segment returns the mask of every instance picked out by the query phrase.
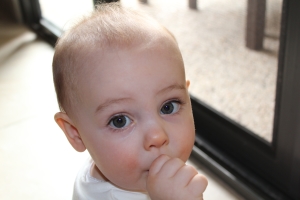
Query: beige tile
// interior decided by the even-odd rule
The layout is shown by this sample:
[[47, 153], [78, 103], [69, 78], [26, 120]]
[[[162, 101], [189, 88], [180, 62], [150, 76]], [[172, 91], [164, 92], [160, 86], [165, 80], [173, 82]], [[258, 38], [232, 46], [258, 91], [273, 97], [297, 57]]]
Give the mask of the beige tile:
[[0, 169], [0, 199], [70, 199], [72, 192], [73, 182], [78, 170], [87, 156], [87, 153], [81, 154], [74, 151], [67, 141], [65, 137], [53, 120], [54, 113], [58, 111], [52, 80], [51, 63], [54, 51], [53, 48], [44, 42], [37, 40], [19, 41], [20, 43], [9, 56], [4, 59], [0, 66], [0, 141], [0, 158], [1, 162]]

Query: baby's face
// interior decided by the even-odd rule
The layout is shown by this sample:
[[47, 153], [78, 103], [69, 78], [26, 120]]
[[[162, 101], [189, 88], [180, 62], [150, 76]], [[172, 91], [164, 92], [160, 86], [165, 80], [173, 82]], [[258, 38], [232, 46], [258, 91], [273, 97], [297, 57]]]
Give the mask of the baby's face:
[[175, 46], [166, 48], [161, 44], [156, 44], [147, 49], [142, 46], [119, 49], [112, 49], [105, 52], [105, 56], [99, 56], [100, 52], [92, 52], [91, 61], [87, 63], [89, 70], [81, 75], [78, 88], [80, 92], [82, 104], [76, 107], [77, 113], [76, 125], [84, 143], [102, 174], [111, 182], [119, 187], [129, 190], [145, 191], [148, 171], [153, 161], [162, 154], [179, 158], [185, 162], [190, 155], [194, 142], [195, 132], [189, 95], [187, 89], [188, 84], [185, 79], [183, 63], [181, 59], [179, 51]]

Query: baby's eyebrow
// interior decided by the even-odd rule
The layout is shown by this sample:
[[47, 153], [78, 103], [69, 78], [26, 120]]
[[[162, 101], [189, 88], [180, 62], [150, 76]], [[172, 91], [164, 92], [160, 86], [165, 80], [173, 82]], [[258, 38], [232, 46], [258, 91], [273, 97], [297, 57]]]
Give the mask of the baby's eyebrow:
[[112, 104], [120, 103], [121, 102], [130, 100], [130, 98], [121, 98], [117, 99], [109, 99], [103, 103], [101, 104], [97, 107], [95, 112], [97, 113], [98, 112], [104, 109]]
[[[131, 100], [131, 98], [120, 98], [116, 99], [109, 99], [107, 100], [103, 103], [99, 105], [96, 109], [95, 113], [99, 112], [100, 111], [113, 104], [115, 104], [126, 101]], [[173, 90], [184, 90], [186, 89], [185, 85], [177, 84], [173, 84], [169, 86], [168, 86], [164, 88], [163, 88], [156, 93], [158, 94], [165, 93], [165, 92]]]
[[181, 90], [185, 90], [186, 89], [185, 85], [177, 84], [173, 84], [169, 86], [168, 86], [164, 88], [163, 88], [157, 92], [157, 94], [162, 93], [166, 93], [164, 92], [170, 91], [176, 89]]

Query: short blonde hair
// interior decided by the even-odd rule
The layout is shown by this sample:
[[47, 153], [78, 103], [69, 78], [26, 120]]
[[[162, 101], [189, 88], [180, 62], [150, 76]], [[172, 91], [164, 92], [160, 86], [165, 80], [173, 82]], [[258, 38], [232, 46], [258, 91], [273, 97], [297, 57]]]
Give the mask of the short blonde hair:
[[173, 42], [177, 43], [173, 35], [164, 27], [144, 13], [131, 9], [125, 8], [118, 3], [103, 3], [96, 6], [96, 10], [89, 15], [83, 18], [77, 23], [63, 34], [58, 41], [55, 48], [55, 53], [53, 59], [53, 78], [59, 106], [60, 110], [64, 112], [68, 112], [72, 110], [70, 106], [78, 100], [76, 93], [76, 84], [80, 69], [85, 67], [84, 66], [86, 55], [96, 49], [102, 49], [103, 54], [105, 54], [105, 49], [109, 47], [124, 47], [136, 45], [142, 43], [145, 45], [149, 44], [159, 38], [167, 38]]

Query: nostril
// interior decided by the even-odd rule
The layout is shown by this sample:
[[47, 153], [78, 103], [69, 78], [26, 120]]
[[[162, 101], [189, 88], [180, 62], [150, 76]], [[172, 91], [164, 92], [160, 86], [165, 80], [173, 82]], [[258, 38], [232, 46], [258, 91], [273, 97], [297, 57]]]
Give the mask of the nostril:
[[167, 140], [163, 141], [163, 142], [159, 144], [160, 143], [150, 145], [149, 148], [155, 148], [156, 147], [157, 148], [163, 146], [167, 144]]

